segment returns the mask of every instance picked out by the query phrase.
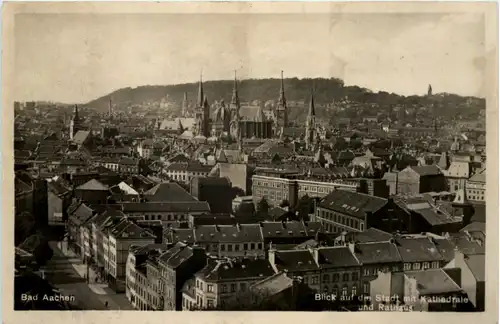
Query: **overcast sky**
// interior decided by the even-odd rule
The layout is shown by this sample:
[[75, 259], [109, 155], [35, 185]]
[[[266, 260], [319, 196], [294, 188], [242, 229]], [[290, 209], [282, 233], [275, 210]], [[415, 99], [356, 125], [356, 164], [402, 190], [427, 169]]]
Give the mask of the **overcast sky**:
[[201, 69], [205, 80], [231, 79], [236, 68], [239, 78], [257, 78], [278, 77], [282, 69], [287, 77], [340, 77], [349, 85], [357, 85], [377, 91], [386, 91], [407, 95], [425, 93], [430, 83], [436, 92], [449, 92], [465, 95], [480, 95], [484, 73], [484, 18], [478, 14], [424, 14], [347, 14], [335, 16], [324, 14], [270, 14], [264, 15], [218, 14], [103, 14], [99, 15], [81, 14], [19, 14], [15, 19], [16, 100], [48, 100], [64, 102], [86, 102], [123, 87], [145, 85], [163, 85], [198, 81]]

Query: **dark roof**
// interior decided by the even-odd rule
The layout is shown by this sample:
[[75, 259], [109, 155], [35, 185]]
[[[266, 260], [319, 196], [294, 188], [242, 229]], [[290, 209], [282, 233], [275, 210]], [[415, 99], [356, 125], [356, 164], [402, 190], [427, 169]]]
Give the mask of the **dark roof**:
[[221, 261], [210, 260], [207, 265], [196, 274], [208, 281], [221, 281], [225, 280], [230, 281], [235, 281], [256, 278], [261, 278], [263, 279], [274, 275], [275, 273], [268, 260], [260, 259], [250, 260], [252, 259], [242, 259], [238, 260], [227, 260]]
[[215, 242], [219, 243], [234, 242], [262, 242], [263, 240], [261, 230], [259, 224], [239, 224], [237, 225], [204, 225], [196, 227], [194, 231], [195, 239], [198, 242]]
[[367, 229], [363, 232], [349, 232], [346, 236], [346, 240], [360, 243], [377, 242], [387, 242], [394, 236], [391, 234], [383, 231], [372, 227]]
[[355, 256], [351, 251], [349, 247], [338, 246], [340, 247], [327, 247], [318, 249], [318, 262], [321, 267], [335, 268], [340, 267], [350, 267], [359, 266], [360, 263]]
[[320, 207], [356, 217], [360, 219], [365, 219], [366, 212], [370, 212], [375, 213], [387, 204], [388, 200], [383, 198], [373, 196], [365, 194], [343, 190], [334, 190], [327, 195], [320, 201], [319, 206]]
[[355, 253], [358, 260], [363, 264], [391, 263], [401, 262], [401, 257], [395, 244], [391, 242], [375, 242], [371, 243], [366, 243], [356, 244], [355, 249]]
[[167, 228], [164, 232], [164, 237], [170, 242], [182, 242], [189, 243], [191, 244], [195, 242], [194, 230], [191, 228]]
[[138, 203], [134, 202], [128, 203], [122, 203], [124, 213], [145, 212], [209, 212], [210, 208], [208, 203], [204, 201], [171, 201], [167, 202], [150, 202]]
[[275, 263], [278, 270], [282, 271], [286, 270], [290, 272], [303, 271], [312, 271], [319, 270], [319, 267], [310, 251], [308, 250], [281, 250], [275, 252]]
[[396, 243], [403, 262], [425, 262], [440, 261], [444, 260], [444, 258], [439, 251], [437, 247], [430, 238], [426, 237], [412, 238], [396, 238]]
[[196, 201], [196, 199], [189, 194], [189, 193], [176, 183], [171, 182], [169, 183], [161, 183], [156, 185], [144, 193], [145, 197], [148, 201], [167, 202], [177, 202]]
[[321, 227], [321, 224], [318, 222], [308, 222], [306, 226], [303, 222], [295, 221], [291, 221], [287, 222], [283, 221], [284, 222], [262, 222], [261, 225], [263, 237], [267, 239], [273, 238], [296, 237], [314, 237]]
[[441, 170], [435, 165], [427, 165], [423, 166], [411, 166], [412, 171], [413, 170], [421, 176], [431, 176], [438, 175], [442, 174]]

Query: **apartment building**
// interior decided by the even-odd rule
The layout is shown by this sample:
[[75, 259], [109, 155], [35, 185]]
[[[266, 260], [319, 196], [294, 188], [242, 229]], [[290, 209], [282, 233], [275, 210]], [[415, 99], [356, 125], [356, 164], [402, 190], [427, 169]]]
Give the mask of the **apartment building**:
[[212, 166], [204, 165], [200, 163], [189, 163], [173, 163], [169, 165], [166, 169], [166, 173], [169, 178], [176, 181], [182, 182], [189, 185], [194, 177], [207, 177], [212, 169]]
[[131, 221], [126, 219], [124, 219], [116, 225], [108, 230], [108, 237], [104, 236], [103, 239], [105, 267], [105, 272], [107, 275], [108, 281], [116, 291], [125, 291], [126, 264], [130, 246], [135, 245], [143, 245], [155, 243], [155, 236], [149, 231], [140, 227]]
[[300, 198], [306, 194], [311, 197], [321, 198], [325, 196], [336, 189], [356, 192], [360, 188], [356, 181], [333, 180], [327, 181], [320, 181], [313, 179], [309, 179], [296, 171], [268, 169], [257, 169], [252, 178], [252, 188], [253, 200], [256, 205], [264, 196], [271, 206], [278, 206], [282, 201], [287, 200], [293, 207]]
[[466, 187], [467, 199], [473, 202], [486, 202], [486, 169], [483, 169], [469, 178], [466, 182]]
[[160, 220], [167, 224], [173, 224], [179, 221], [188, 221], [188, 215], [202, 215], [210, 212], [210, 208], [208, 203], [204, 201], [180, 201], [176, 202], [172, 201], [166, 202], [138, 202], [122, 203], [122, 211], [127, 216], [144, 216], [145, 220]]
[[186, 281], [192, 277], [197, 272], [205, 266], [207, 257], [204, 250], [198, 246], [190, 246], [179, 242], [169, 250], [158, 257], [158, 265], [160, 277], [159, 286], [164, 301], [163, 310], [182, 310], [182, 289]]
[[[275, 274], [273, 269], [268, 261], [263, 259], [251, 259], [247, 258], [236, 260], [228, 259], [224, 260], [219, 260], [209, 259], [207, 265], [195, 274], [194, 278], [195, 282], [195, 290], [196, 308], [201, 309], [212, 309], [218, 307], [224, 307], [224, 305], [230, 303], [242, 295], [246, 293], [251, 285]], [[183, 302], [186, 304], [192, 300], [188, 293], [183, 292]]]

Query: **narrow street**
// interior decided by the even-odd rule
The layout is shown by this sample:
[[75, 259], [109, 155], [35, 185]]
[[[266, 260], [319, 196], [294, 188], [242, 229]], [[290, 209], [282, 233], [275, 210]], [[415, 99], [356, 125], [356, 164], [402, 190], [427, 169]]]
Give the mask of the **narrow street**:
[[[99, 287], [100, 285], [89, 285], [80, 273], [75, 269], [75, 265], [82, 267], [81, 262], [78, 258], [72, 258], [65, 255], [58, 246], [56, 242], [50, 242], [50, 245], [54, 252], [54, 256], [44, 268], [44, 272], [45, 278], [60, 290], [61, 294], [68, 296], [74, 296], [76, 300], [73, 304], [77, 307], [84, 310], [119, 310], [117, 309], [128, 310], [133, 309], [124, 294], [111, 294]], [[105, 307], [106, 300], [108, 303], [108, 308]]]

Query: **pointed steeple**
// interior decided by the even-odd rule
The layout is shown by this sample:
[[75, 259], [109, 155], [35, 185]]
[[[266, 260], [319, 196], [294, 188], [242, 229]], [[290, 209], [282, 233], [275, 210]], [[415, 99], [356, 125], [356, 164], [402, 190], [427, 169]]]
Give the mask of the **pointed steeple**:
[[232, 97], [231, 101], [231, 105], [235, 106], [233, 108], [237, 110], [238, 110], [240, 106], [240, 102], [238, 94], [238, 87], [237, 83], [236, 70], [234, 72], [234, 81]]
[[280, 92], [278, 101], [276, 109], [276, 115], [275, 134], [278, 134], [280, 129], [283, 127], [287, 127], [288, 123], [288, 116], [286, 100], [285, 95], [284, 84], [283, 71], [281, 71], [281, 81]]
[[428, 88], [428, 96], [432, 96], [433, 92], [432, 87], [429, 83]]
[[73, 118], [71, 119], [75, 120], [78, 120], [79, 118], [78, 110], [78, 106], [76, 105], [75, 104], [73, 114]]
[[279, 99], [278, 105], [284, 107], [286, 107], [286, 101], [284, 88], [284, 84], [283, 71], [281, 71], [281, 83]]
[[311, 94], [309, 106], [309, 111], [308, 115], [311, 116], [315, 116], [315, 112], [314, 99], [314, 91], [312, 87], [311, 90]]
[[198, 91], [198, 102], [197, 102], [199, 107], [203, 107], [205, 96], [204, 97], [203, 87], [202, 74], [200, 74], [199, 88]]

